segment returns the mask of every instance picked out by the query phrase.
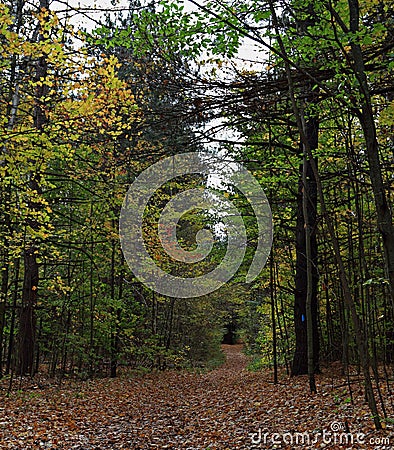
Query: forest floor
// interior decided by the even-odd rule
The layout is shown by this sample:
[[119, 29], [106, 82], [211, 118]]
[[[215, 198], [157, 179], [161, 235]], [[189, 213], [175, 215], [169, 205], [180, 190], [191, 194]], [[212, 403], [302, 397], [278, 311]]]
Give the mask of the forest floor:
[[[317, 376], [318, 395], [310, 395], [306, 377], [289, 378], [285, 373], [280, 373], [278, 385], [273, 384], [271, 371], [251, 372], [246, 369], [247, 360], [240, 345], [223, 346], [227, 361], [216, 370], [200, 373], [189, 371], [168, 371], [132, 377], [126, 374], [114, 379], [98, 379], [84, 382], [68, 380], [60, 385], [55, 383], [37, 384], [34, 379], [24, 383], [23, 388], [6, 395], [6, 385], [0, 385], [4, 390], [0, 397], [0, 449], [78, 449], [83, 450], [152, 449], [227, 450], [262, 449], [394, 449], [394, 429], [392, 423], [387, 423], [384, 430], [376, 432], [360, 388], [361, 383], [358, 376], [354, 375], [354, 405], [350, 403], [345, 379], [331, 370]], [[393, 401], [384, 390], [389, 417], [393, 417]]]

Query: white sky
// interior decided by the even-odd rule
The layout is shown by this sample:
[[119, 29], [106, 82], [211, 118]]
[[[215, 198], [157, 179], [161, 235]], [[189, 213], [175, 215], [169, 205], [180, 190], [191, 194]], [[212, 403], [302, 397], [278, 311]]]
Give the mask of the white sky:
[[[86, 0], [54, 0], [50, 8], [55, 11], [60, 11], [71, 10], [72, 14], [67, 14], [71, 19], [71, 23], [77, 28], [85, 28], [89, 30], [98, 26], [97, 23], [103, 16], [103, 9], [107, 9], [109, 11], [115, 11], [123, 8], [127, 9], [129, 4], [128, 0], [117, 0], [117, 5], [114, 7], [109, 0], [97, 0], [93, 2]], [[66, 14], [59, 13], [59, 17], [64, 17]]]

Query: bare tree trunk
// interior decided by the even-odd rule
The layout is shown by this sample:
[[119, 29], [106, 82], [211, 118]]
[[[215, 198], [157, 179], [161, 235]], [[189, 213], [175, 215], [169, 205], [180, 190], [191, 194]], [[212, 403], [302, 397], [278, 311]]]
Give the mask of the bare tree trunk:
[[[115, 308], [113, 304], [111, 306], [112, 325], [111, 334], [110, 342], [111, 340], [111, 350], [110, 373], [110, 377], [114, 379], [117, 375], [118, 360], [119, 344], [119, 328], [120, 312], [119, 308]], [[110, 288], [110, 296], [112, 301], [114, 304], [115, 296], [115, 260], [116, 248], [115, 243], [112, 239], [111, 258]], [[112, 225], [115, 229], [115, 221], [113, 220]]]
[[[306, 151], [304, 151], [303, 168], [303, 183], [304, 187], [303, 194], [303, 210], [305, 234], [305, 253], [307, 268], [307, 279], [306, 304], [307, 341], [307, 368], [308, 372], [310, 389], [311, 393], [316, 393], [315, 372], [314, 326], [313, 319], [316, 323], [317, 315], [317, 311], [313, 311], [312, 308], [313, 297], [317, 298], [317, 293], [314, 289], [313, 271], [312, 264], [312, 246], [311, 231], [308, 216], [309, 216], [308, 205], [309, 200], [306, 189], [306, 186], [308, 182], [307, 175], [307, 158]], [[313, 316], [313, 312], [315, 312], [315, 316]]]
[[272, 251], [271, 250], [270, 261], [270, 294], [271, 312], [272, 334], [273, 361], [274, 377], [274, 384], [278, 384], [278, 374], [277, 341], [277, 334], [276, 311], [276, 294], [274, 274], [274, 264]]

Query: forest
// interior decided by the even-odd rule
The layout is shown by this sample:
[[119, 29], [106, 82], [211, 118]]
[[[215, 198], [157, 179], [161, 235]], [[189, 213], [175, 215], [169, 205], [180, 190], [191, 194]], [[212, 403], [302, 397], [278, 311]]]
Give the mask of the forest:
[[85, 5], [73, 0], [12, 0], [0, 4], [0, 449], [145, 449], [364, 448], [389, 449], [394, 441], [394, 232], [393, 213], [394, 177], [394, 0], [104, 0]]

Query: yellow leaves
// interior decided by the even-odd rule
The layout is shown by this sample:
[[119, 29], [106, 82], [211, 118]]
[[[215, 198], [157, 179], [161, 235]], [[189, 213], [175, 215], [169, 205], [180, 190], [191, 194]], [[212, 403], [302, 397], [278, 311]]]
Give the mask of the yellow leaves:
[[363, 15], [368, 13], [372, 11], [373, 12], [382, 7], [387, 11], [388, 10], [394, 6], [394, 4], [392, 0], [385, 0], [383, 3], [382, 0], [361, 0], [360, 3], [360, 11]]
[[[43, 9], [36, 16], [35, 27], [38, 22], [43, 32], [40, 42], [30, 42], [25, 35], [9, 31], [12, 18], [7, 8], [0, 3], [0, 73], [7, 82], [9, 78], [9, 69], [14, 60], [26, 61], [26, 65], [18, 64], [21, 96], [15, 115], [15, 121], [9, 127], [12, 98], [0, 113], [0, 139], [6, 148], [0, 167], [0, 183], [2, 187], [12, 184], [14, 204], [6, 205], [13, 222], [24, 226], [10, 232], [8, 253], [13, 256], [20, 256], [25, 240], [43, 242], [43, 247], [50, 246], [54, 231], [53, 225], [58, 209], [66, 206], [53, 203], [54, 213], [46, 198], [51, 199], [51, 184], [58, 186], [51, 173], [64, 173], [73, 184], [73, 180], [99, 177], [110, 172], [114, 177], [123, 170], [122, 181], [126, 172], [126, 162], [123, 166], [114, 164], [114, 156], [105, 150], [113, 148], [119, 136], [125, 136], [133, 131], [135, 121], [141, 121], [141, 114], [130, 88], [126, 82], [118, 77], [119, 61], [113, 56], [106, 58], [89, 57], [87, 48], [71, 49], [62, 43], [62, 32], [58, 30], [58, 17]], [[32, 114], [38, 101], [48, 120], [42, 133], [35, 128]], [[48, 70], [44, 77], [35, 80], [37, 60], [44, 56]], [[94, 225], [99, 232], [103, 232], [111, 239], [118, 239], [117, 230], [106, 225], [104, 231], [99, 225]], [[42, 192], [29, 190], [29, 181], [31, 174], [37, 174]], [[61, 279], [55, 279], [52, 287], [55, 292], [64, 293], [68, 290]], [[114, 195], [116, 204], [120, 204], [123, 197]], [[66, 187], [55, 195], [68, 195]], [[56, 228], [56, 238], [62, 235], [62, 231]], [[133, 152], [143, 147], [133, 144]], [[127, 160], [122, 153], [117, 162]], [[87, 230], [92, 233], [93, 226]], [[13, 92], [10, 88], [10, 99]]]
[[65, 283], [67, 282], [61, 278], [63, 277], [61, 277], [58, 273], [51, 281], [49, 285], [45, 288], [50, 292], [52, 292], [58, 294], [59, 296], [64, 295], [70, 292], [71, 291], [71, 287]]
[[27, 226], [26, 229], [26, 234], [33, 239], [47, 240], [50, 235], [50, 234], [47, 230], [46, 226], [42, 226], [37, 230], [36, 230], [29, 226]]
[[394, 122], [394, 101], [391, 101], [380, 113], [379, 117], [379, 121], [380, 125], [385, 126], [392, 127]]
[[[117, 71], [119, 63], [116, 57], [112, 56], [99, 61], [91, 58], [78, 68], [78, 77], [71, 80], [62, 90], [68, 97], [50, 112], [50, 122], [55, 123], [68, 132], [74, 131], [73, 139], [85, 132], [94, 132], [111, 138], [115, 138], [129, 129], [133, 121], [138, 118], [139, 112], [135, 102], [134, 97], [126, 82], [118, 78]], [[47, 86], [53, 86], [50, 81]], [[124, 117], [129, 117], [126, 123]]]

